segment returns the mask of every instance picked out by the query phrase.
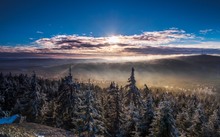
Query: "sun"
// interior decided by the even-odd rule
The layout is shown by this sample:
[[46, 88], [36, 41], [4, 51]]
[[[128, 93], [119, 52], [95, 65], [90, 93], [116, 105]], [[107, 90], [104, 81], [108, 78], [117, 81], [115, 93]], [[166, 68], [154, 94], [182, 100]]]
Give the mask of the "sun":
[[119, 37], [117, 36], [112, 36], [107, 38], [107, 42], [113, 44], [121, 42], [120, 41]]

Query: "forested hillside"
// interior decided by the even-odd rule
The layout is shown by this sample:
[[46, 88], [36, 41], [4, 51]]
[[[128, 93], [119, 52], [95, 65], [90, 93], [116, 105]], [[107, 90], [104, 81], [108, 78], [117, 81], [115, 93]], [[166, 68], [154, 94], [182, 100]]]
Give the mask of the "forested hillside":
[[77, 136], [81, 136], [90, 137], [94, 136], [119, 137], [125, 136], [130, 137], [143, 137], [147, 136], [154, 137], [175, 137], [179, 136], [210, 137], [215, 137], [220, 136], [220, 105], [218, 94], [197, 93], [184, 90], [176, 90], [169, 91], [162, 88], [149, 88], [146, 84], [144, 89], [140, 89], [136, 86], [135, 73], [134, 67], [132, 69], [131, 74], [127, 81], [127, 85], [122, 86], [115, 83], [114, 78], [108, 88], [102, 88], [89, 81], [85, 83], [79, 83], [71, 76], [71, 69], [67, 76], [59, 80], [44, 79], [37, 77], [35, 72], [30, 76], [23, 74], [16, 75], [10, 74], [0, 74], [0, 118], [9, 116], [13, 114], [19, 114], [26, 118], [26, 122], [32, 122], [54, 127], [61, 128], [72, 131]]

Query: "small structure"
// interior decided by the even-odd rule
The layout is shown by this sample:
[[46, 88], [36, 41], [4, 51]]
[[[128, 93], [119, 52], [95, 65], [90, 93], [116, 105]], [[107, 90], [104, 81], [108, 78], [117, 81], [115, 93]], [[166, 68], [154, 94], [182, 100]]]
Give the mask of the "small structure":
[[1, 118], [0, 121], [0, 125], [3, 124], [8, 124], [15, 123], [19, 122], [20, 118], [21, 117], [17, 114], [15, 115], [14, 115], [10, 117]]

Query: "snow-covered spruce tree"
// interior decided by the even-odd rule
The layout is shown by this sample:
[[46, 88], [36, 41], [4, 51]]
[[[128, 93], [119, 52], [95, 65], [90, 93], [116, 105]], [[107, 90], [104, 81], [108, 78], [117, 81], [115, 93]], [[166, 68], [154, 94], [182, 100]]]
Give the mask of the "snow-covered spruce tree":
[[41, 79], [39, 80], [39, 84], [41, 87], [41, 97], [44, 102], [40, 112], [41, 116], [39, 117], [42, 124], [43, 124], [55, 127], [56, 123], [56, 113], [57, 105], [55, 100], [58, 89], [58, 83], [53, 81], [51, 81], [47, 79], [45, 80]]
[[42, 123], [49, 126], [55, 127], [56, 125], [56, 118], [57, 114], [56, 113], [57, 105], [55, 101], [53, 100], [49, 100], [51, 101], [45, 101], [43, 105], [41, 111], [42, 116], [43, 115], [41, 120], [41, 124]]
[[42, 94], [43, 93], [47, 96], [45, 96], [47, 100], [47, 101], [51, 101], [52, 100], [57, 96], [59, 85], [58, 86], [59, 81], [51, 80], [47, 79], [43, 80], [45, 79], [41, 79], [39, 80], [39, 84], [41, 87]]
[[118, 85], [115, 84], [115, 82], [111, 82], [111, 83], [108, 89], [107, 94], [108, 97], [107, 98], [105, 112], [106, 124], [108, 128], [109, 133], [113, 136], [115, 137], [118, 136], [123, 136], [124, 132], [125, 128], [124, 130], [123, 123], [125, 122], [124, 118], [125, 116], [123, 111], [124, 109], [124, 105], [122, 103], [122, 90], [119, 90]]
[[172, 110], [168, 101], [162, 101], [161, 103], [160, 101], [158, 108], [156, 110], [156, 114], [154, 116], [153, 123], [152, 121], [150, 132], [150, 137], [178, 137], [179, 135], [175, 122], [175, 118], [174, 120], [172, 113]]
[[191, 127], [188, 129], [190, 132], [191, 136], [203, 136], [205, 133], [205, 125], [207, 122], [207, 118], [204, 112], [204, 109], [202, 104], [200, 103], [199, 103], [196, 109], [192, 119], [192, 123], [193, 123]]
[[220, 136], [220, 110], [218, 107], [215, 111], [214, 109], [212, 116], [211, 114], [208, 121], [208, 124], [206, 124], [206, 128], [205, 128], [207, 136], [208, 135], [214, 137]]
[[193, 117], [193, 116], [195, 112], [196, 107], [198, 103], [198, 102], [193, 99], [190, 97], [188, 98], [191, 98], [187, 101], [186, 105], [186, 109], [188, 110], [186, 110], [189, 116], [189, 117]]
[[100, 130], [99, 131], [97, 134], [97, 135], [101, 136], [105, 135], [103, 136], [109, 136], [110, 134], [108, 132], [106, 124], [106, 120], [104, 116], [104, 111], [105, 113], [104, 106], [103, 108], [102, 103], [100, 99], [95, 96], [94, 97], [94, 101], [95, 99], [94, 103], [94, 107], [97, 111], [99, 115], [97, 119], [98, 119], [97, 124]]
[[79, 89], [79, 84], [78, 84], [72, 80], [71, 69], [70, 67], [69, 71], [69, 75], [63, 79], [62, 80], [58, 90], [58, 96], [56, 104], [59, 106], [57, 106], [56, 115], [56, 126], [59, 127], [66, 129], [72, 129], [75, 133], [77, 129], [77, 120], [79, 116], [78, 115], [78, 108], [81, 104], [80, 94], [82, 94]]
[[2, 108], [3, 104], [5, 103], [5, 99], [4, 95], [2, 95], [1, 91], [0, 93], [0, 118], [9, 116], [9, 111], [4, 111]]
[[153, 120], [154, 114], [153, 103], [152, 94], [149, 92], [147, 96], [147, 99], [145, 105], [144, 103], [143, 114], [141, 121], [141, 127], [140, 125], [141, 131], [141, 136], [146, 136], [150, 134], [149, 128], [150, 129], [151, 127], [150, 126]]
[[115, 126], [116, 131], [115, 134], [116, 132], [115, 136], [117, 137], [121, 137], [126, 133], [124, 133], [125, 131], [125, 127], [124, 129], [123, 125], [125, 122], [125, 114], [124, 112], [125, 108], [123, 103], [122, 92], [122, 87], [119, 91], [118, 87], [117, 85], [116, 90], [117, 88], [115, 97], [116, 109], [116, 115], [114, 124]]
[[128, 90], [126, 96], [127, 100], [126, 104], [129, 105], [132, 101], [136, 107], [140, 107], [142, 104], [141, 98], [139, 90], [136, 86], [136, 82], [134, 74], [134, 70], [135, 71], [133, 67], [132, 66], [132, 70], [130, 78], [128, 80], [128, 84], [124, 87]]
[[104, 95], [102, 99], [103, 99], [103, 105], [105, 112], [104, 110], [105, 121], [106, 119], [105, 123], [107, 127], [108, 131], [111, 134], [115, 134], [113, 133], [114, 131], [114, 121], [112, 119], [114, 118], [115, 114], [115, 102], [114, 97], [115, 83], [113, 82], [112, 81], [110, 85], [108, 89], [107, 87], [107, 92], [105, 93], [108, 93]]
[[2, 73], [0, 73], [0, 106], [3, 105], [5, 98], [5, 88], [6, 90], [5, 83], [5, 79]]
[[20, 88], [22, 85], [22, 83], [19, 83], [19, 81], [17, 77], [11, 75], [11, 73], [10, 73], [6, 75], [3, 75], [1, 72], [0, 77], [0, 92], [1, 98], [0, 105], [2, 109], [5, 114], [10, 115], [12, 114], [13, 108], [16, 102], [17, 96], [19, 92], [20, 91], [24, 91]]
[[15, 111], [23, 115], [24, 116], [26, 116], [26, 120], [29, 121], [34, 122], [38, 122], [37, 118], [39, 117], [42, 105], [43, 105], [43, 101], [40, 94], [40, 91], [35, 72], [34, 72], [30, 80], [30, 86], [26, 85], [28, 88], [25, 92], [21, 97], [17, 99], [17, 103], [15, 105]]
[[151, 92], [147, 85], [145, 83], [143, 93], [143, 99], [146, 99], [147, 98], [149, 93]]
[[15, 80], [11, 73], [10, 73], [6, 75], [5, 76], [3, 84], [3, 93], [5, 101], [2, 107], [3, 110], [6, 111], [11, 112], [11, 111], [14, 106], [16, 102], [16, 94], [18, 90], [18, 84]]
[[[14, 99], [9, 89], [14, 89], [10, 86], [12, 86], [12, 84], [7, 84], [9, 83], [11, 83], [7, 81], [5, 77], [1, 72], [0, 75], [0, 118], [3, 117], [9, 116], [9, 115], [12, 105], [9, 104], [12, 104], [13, 101], [11, 100], [15, 100]], [[9, 103], [10, 101], [12, 103]], [[6, 87], [9, 86], [11, 87]], [[9, 102], [7, 102], [8, 100]], [[12, 96], [9, 96], [10, 95]]]
[[80, 114], [81, 122], [79, 122], [80, 131], [79, 136], [93, 137], [98, 136], [104, 136], [107, 134], [107, 130], [106, 129], [102, 117], [103, 119], [103, 117], [98, 110], [94, 107], [95, 105], [95, 99], [92, 91], [90, 88], [90, 81], [88, 85], [88, 89], [86, 92], [85, 99], [82, 106], [80, 106]]
[[124, 127], [126, 130], [125, 136], [131, 137], [135, 136], [139, 136], [141, 135], [140, 128], [141, 124], [141, 120], [140, 109], [139, 109], [135, 106], [133, 102], [132, 101], [126, 109], [126, 113], [127, 113], [126, 117], [126, 121], [124, 125]]
[[189, 115], [187, 109], [184, 108], [183, 111], [178, 113], [176, 119], [176, 124], [178, 129], [180, 133], [180, 135], [190, 136], [190, 133], [188, 129], [191, 127], [192, 123], [192, 119]]
[[2, 73], [0, 73], [0, 118], [4, 117], [5, 115], [3, 110], [2, 109], [3, 106], [5, 102], [4, 89], [4, 84], [3, 86], [4, 82], [4, 78]]
[[95, 118], [98, 120], [97, 123], [99, 131], [97, 132], [97, 136], [108, 136], [110, 135], [107, 128], [106, 123], [105, 115], [105, 111], [102, 99], [103, 98], [102, 91], [100, 87], [96, 85], [95, 87], [93, 83], [90, 89], [92, 93], [94, 100], [93, 106], [96, 110], [98, 113], [97, 112], [98, 116], [98, 117]]

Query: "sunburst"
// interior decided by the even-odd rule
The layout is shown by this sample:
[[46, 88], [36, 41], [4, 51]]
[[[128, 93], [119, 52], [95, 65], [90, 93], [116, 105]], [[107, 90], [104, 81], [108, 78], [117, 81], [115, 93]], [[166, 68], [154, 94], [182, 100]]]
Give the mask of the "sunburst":
[[115, 44], [120, 42], [120, 38], [117, 36], [112, 36], [107, 38], [107, 42], [111, 44]]

